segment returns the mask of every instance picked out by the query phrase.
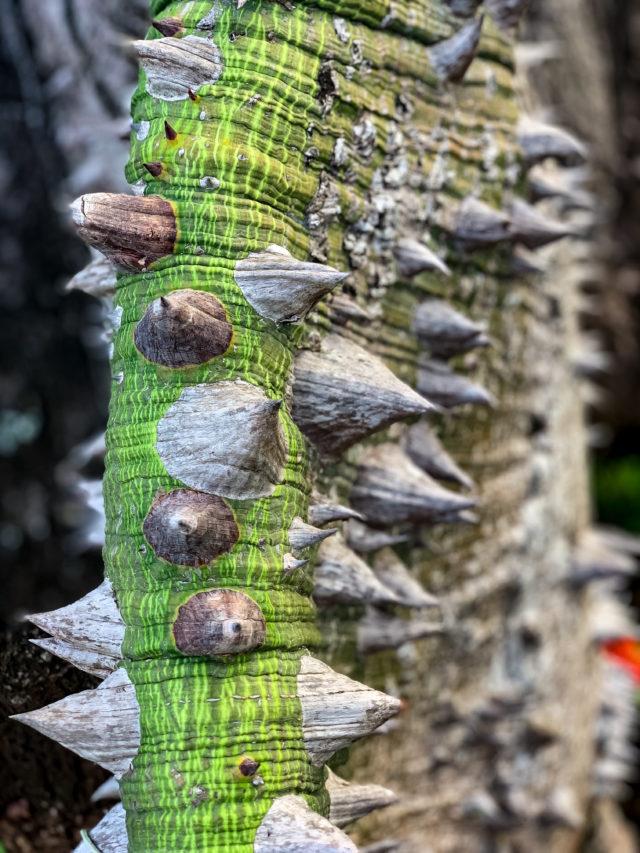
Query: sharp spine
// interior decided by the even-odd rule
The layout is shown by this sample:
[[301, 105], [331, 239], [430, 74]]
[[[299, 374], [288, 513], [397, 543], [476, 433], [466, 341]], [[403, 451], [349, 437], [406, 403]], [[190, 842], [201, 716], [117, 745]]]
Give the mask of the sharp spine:
[[428, 474], [436, 479], [454, 482], [468, 489], [472, 489], [474, 485], [473, 480], [460, 468], [446, 451], [431, 428], [425, 422], [420, 422], [409, 428], [404, 441], [404, 448], [414, 463]]
[[414, 608], [435, 607], [440, 605], [439, 599], [427, 592], [411, 573], [402, 561], [390, 547], [382, 549], [376, 556], [373, 565], [373, 570], [379, 581], [396, 595], [400, 603], [405, 606]]
[[115, 268], [107, 258], [101, 256], [90, 262], [87, 266], [72, 277], [66, 287], [66, 291], [79, 290], [106, 302], [108, 307], [112, 307], [112, 303], [115, 296], [116, 276]]
[[525, 162], [529, 167], [548, 158], [555, 159], [564, 165], [572, 165], [584, 162], [587, 156], [587, 150], [583, 143], [567, 131], [552, 125], [541, 122], [528, 117], [523, 117], [518, 126], [518, 140]]
[[351, 520], [347, 527], [346, 537], [348, 545], [354, 550], [360, 553], [369, 553], [385, 547], [401, 544], [407, 541], [408, 537], [406, 534], [391, 534], [386, 531], [372, 528], [361, 522], [356, 520]]
[[113, 672], [119, 666], [119, 658], [110, 656], [87, 649], [81, 649], [54, 638], [34, 638], [29, 641], [47, 652], [69, 662], [82, 671], [103, 679]]
[[409, 238], [400, 238], [393, 249], [400, 274], [407, 279], [428, 270], [437, 270], [448, 276], [452, 273], [445, 263], [431, 250], [416, 240]]
[[121, 795], [118, 780], [114, 777], [110, 777], [98, 787], [91, 797], [91, 802], [93, 803], [108, 800], [119, 800]]
[[184, 30], [181, 19], [169, 17], [168, 18], [152, 20], [151, 24], [162, 36], [171, 37], [176, 35]]
[[449, 7], [454, 15], [461, 17], [471, 17], [475, 16], [477, 10], [482, 0], [445, 0], [445, 4]]
[[160, 161], [148, 162], [150, 163], [144, 162], [142, 165], [148, 172], [152, 177], [159, 177], [162, 173], [163, 169], [163, 165]]
[[174, 141], [177, 139], [178, 133], [170, 124], [166, 119], [164, 122], [165, 138], [170, 141]]
[[517, 27], [529, 4], [529, 0], [485, 0], [485, 6], [486, 10], [499, 28], [504, 31], [510, 31]]
[[334, 324], [345, 326], [350, 322], [361, 323], [369, 323], [372, 318], [370, 314], [356, 303], [354, 299], [343, 293], [334, 293], [328, 305], [329, 314]]
[[217, 82], [223, 70], [223, 58], [218, 46], [211, 40], [193, 35], [179, 37], [167, 36], [158, 39], [133, 41], [133, 47], [146, 76], [145, 89], [152, 97], [167, 101], [185, 100], [202, 87]]
[[323, 542], [319, 550], [314, 576], [314, 599], [326, 602], [353, 603], [371, 602], [380, 604], [387, 603], [399, 603], [398, 596], [380, 582], [369, 566], [348, 547], [340, 537]]
[[457, 520], [459, 513], [475, 505], [475, 501], [445, 489], [415, 465], [400, 447], [390, 444], [382, 444], [367, 453], [361, 459], [351, 496], [352, 503], [361, 510], [372, 523], [382, 525], [409, 522], [420, 522], [433, 524]]
[[507, 215], [470, 196], [463, 200], [454, 212], [448, 229], [456, 241], [465, 249], [470, 251], [491, 247], [511, 239], [510, 221]]
[[431, 636], [443, 633], [444, 629], [443, 623], [431, 621], [424, 618], [414, 618], [406, 620], [387, 614], [370, 607], [364, 618], [359, 622], [357, 630], [358, 642], [358, 650], [361, 655], [367, 655], [391, 649], [396, 649], [408, 642], [413, 642]]
[[309, 559], [297, 559], [292, 553], [286, 553], [284, 556], [284, 561], [283, 566], [285, 574], [291, 574], [309, 563]]
[[360, 819], [375, 810], [385, 808], [398, 802], [398, 798], [392, 791], [379, 785], [367, 784], [349, 783], [338, 776], [329, 769], [326, 785], [330, 800], [330, 819], [333, 824], [341, 828]]
[[351, 341], [332, 333], [323, 340], [320, 351], [302, 350], [296, 356], [294, 366], [292, 417], [301, 430], [321, 452], [335, 455], [369, 435], [407, 416], [424, 413], [434, 408], [393, 374], [379, 358]]
[[304, 522], [301, 518], [295, 517], [289, 529], [288, 536], [290, 545], [294, 552], [309, 548], [319, 544], [324, 540], [338, 532], [337, 528], [328, 529], [322, 530]]
[[509, 272], [515, 275], [537, 275], [544, 274], [546, 270], [539, 262], [537, 258], [528, 250], [523, 247], [516, 247], [512, 253], [509, 266]]
[[539, 248], [567, 236], [571, 236], [573, 232], [563, 224], [541, 214], [532, 206], [522, 200], [516, 199], [511, 206], [511, 222], [513, 238], [529, 249]]
[[71, 204], [71, 213], [79, 234], [87, 243], [102, 252], [115, 266], [130, 271], [140, 272], [157, 260], [173, 253], [177, 237], [177, 224], [173, 205], [157, 196], [132, 196], [121, 194], [96, 193], [82, 196]]
[[451, 37], [438, 43], [427, 50], [431, 64], [437, 75], [442, 80], [453, 83], [461, 82], [476, 54], [480, 38], [484, 17], [480, 17], [465, 25]]
[[469, 404], [494, 406], [494, 399], [486, 390], [466, 377], [453, 371], [445, 364], [439, 361], [424, 358], [419, 361], [418, 370], [418, 390], [428, 399], [432, 402], [447, 409]]
[[126, 827], [126, 814], [123, 805], [119, 803], [111, 809], [89, 833], [89, 838], [92, 844], [93, 848], [83, 841], [74, 849], [73, 853], [93, 853], [97, 849], [102, 853], [128, 853], [128, 839]]
[[285, 432], [279, 416], [282, 401], [268, 398], [262, 389], [245, 381], [235, 380], [184, 387], [180, 396], [168, 409], [158, 424], [155, 448], [168, 473], [195, 490], [228, 498], [243, 500], [271, 495], [281, 480], [288, 452]]
[[312, 524], [317, 525], [323, 525], [327, 523], [352, 519], [357, 519], [362, 520], [362, 515], [356, 511], [348, 507], [342, 505], [326, 502], [324, 498], [317, 497], [317, 503], [312, 503], [309, 508], [309, 519]]
[[98, 764], [113, 773], [118, 778], [128, 770], [140, 744], [139, 710], [133, 685], [124, 669], [117, 669], [98, 688], [71, 695], [57, 702], [34, 711], [16, 715], [12, 717], [56, 741], [81, 756]]
[[260, 315], [278, 323], [300, 323], [320, 299], [332, 290], [350, 274], [324, 264], [297, 260], [283, 247], [270, 244], [264, 252], [251, 253], [245, 258], [238, 260], [235, 265], [234, 278], [249, 303]]
[[311, 810], [302, 796], [294, 795], [287, 795], [275, 799], [257, 830], [253, 847], [254, 853], [280, 853], [284, 850], [301, 851], [308, 853], [324, 853], [329, 850], [336, 853], [357, 853], [357, 848], [348, 836], [326, 818]]
[[[105, 580], [100, 586], [72, 604], [49, 612], [29, 615], [27, 619], [38, 627], [52, 635], [61, 650], [67, 651], [73, 649], [95, 655], [97, 659], [101, 658], [115, 660], [121, 660], [121, 647], [124, 639], [125, 625], [117, 605], [113, 589], [109, 581]], [[57, 655], [59, 653], [51, 646], [48, 650]]]
[[487, 346], [491, 343], [482, 329], [441, 299], [431, 298], [422, 302], [413, 313], [412, 328], [420, 343], [426, 346], [432, 355], [438, 358], [450, 358], [464, 353], [476, 347]]
[[303, 723], [303, 734], [306, 750], [315, 766], [319, 766], [326, 762], [337, 750], [370, 733], [399, 712], [402, 706], [400, 700], [372, 689], [334, 671], [324, 663], [305, 654], [301, 660], [301, 666], [298, 678], [298, 693], [302, 707]]

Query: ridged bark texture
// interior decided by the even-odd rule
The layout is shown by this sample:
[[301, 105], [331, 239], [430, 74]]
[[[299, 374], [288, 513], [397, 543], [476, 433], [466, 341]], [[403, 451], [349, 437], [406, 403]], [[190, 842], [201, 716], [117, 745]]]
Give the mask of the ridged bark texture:
[[[426, 826], [433, 851], [478, 849], [478, 831], [498, 833], [525, 819], [519, 801], [532, 798], [533, 839], [550, 809], [549, 769], [563, 766], [559, 756], [539, 778], [538, 754], [524, 737], [532, 721], [520, 714], [542, 671], [555, 700], [564, 668], [532, 651], [539, 636], [563, 637], [570, 623], [586, 673], [588, 632], [565, 582], [570, 541], [585, 521], [579, 404], [569, 384], [564, 339], [544, 332], [571, 298], [527, 285], [513, 276], [513, 244], [536, 249], [569, 233], [518, 200], [525, 183], [520, 153], [509, 30], [525, 3], [493, 0], [484, 19], [474, 17], [477, 3], [319, 1], [312, 3], [222, 0], [171, 3], [155, 0], [150, 37], [135, 45], [143, 68], [133, 103], [132, 151], [127, 174], [134, 196], [84, 196], [73, 209], [81, 234], [118, 266], [112, 393], [105, 476], [106, 568], [125, 627], [122, 655], [139, 704], [140, 747], [120, 782], [131, 853], [322, 850], [327, 823], [305, 820], [299, 795], [317, 812], [330, 817], [323, 761], [397, 711], [397, 703], [378, 693], [368, 709], [365, 688], [336, 676], [303, 655], [318, 642], [311, 567], [324, 532], [304, 525], [349, 518], [344, 537], [323, 544], [314, 594], [321, 607], [326, 657], [415, 702], [393, 743], [402, 758], [393, 771], [404, 797], [391, 820], [412, 851], [424, 850]], [[434, 408], [444, 411], [436, 419], [455, 462], [433, 437], [399, 423]], [[517, 717], [505, 743], [492, 731], [475, 739], [465, 729], [493, 714]], [[571, 722], [583, 733], [594, 713], [577, 685]], [[395, 763], [372, 745], [359, 761], [372, 776]], [[438, 618], [408, 617], [407, 608], [438, 607], [409, 570], [444, 602]], [[573, 474], [555, 488], [550, 464], [569, 457]], [[564, 603], [562, 611], [544, 609], [550, 590]], [[454, 311], [420, 303], [446, 297]], [[341, 851], [353, 850], [348, 838], [330, 835]], [[490, 762], [491, 791], [478, 791]], [[567, 786], [585, 768], [572, 761]], [[470, 352], [492, 343], [494, 354]], [[340, 297], [326, 296], [342, 282]]]

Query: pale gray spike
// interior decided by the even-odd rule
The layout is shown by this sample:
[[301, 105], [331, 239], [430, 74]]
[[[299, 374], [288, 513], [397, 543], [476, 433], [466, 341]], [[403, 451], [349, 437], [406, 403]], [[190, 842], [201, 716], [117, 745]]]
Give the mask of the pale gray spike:
[[299, 551], [316, 545], [338, 532], [337, 528], [328, 529], [322, 530], [304, 522], [301, 518], [295, 516], [288, 532], [289, 544], [294, 551]]
[[320, 547], [314, 574], [314, 599], [325, 602], [356, 603], [372, 602], [381, 604], [386, 603], [399, 603], [399, 599], [394, 592], [383, 585], [365, 562], [345, 544], [340, 536], [324, 542]]
[[[12, 716], [17, 720], [50, 737], [81, 756], [99, 764], [119, 777], [129, 769], [140, 745], [140, 714], [135, 689], [125, 669], [120, 667], [97, 688], [72, 695], [38, 710]], [[400, 701], [363, 685], [335, 672], [322, 662], [304, 654], [297, 681], [303, 717], [303, 737], [306, 749], [314, 764], [319, 767], [337, 750], [370, 733], [401, 710]]]
[[12, 717], [54, 740], [84, 758], [93, 761], [113, 773], [118, 778], [128, 770], [140, 744], [139, 708], [134, 688], [125, 670], [119, 669], [110, 675], [95, 689], [71, 695], [57, 702], [34, 711], [16, 715]]
[[297, 260], [283, 247], [270, 244], [264, 252], [252, 253], [235, 263], [234, 278], [250, 305], [262, 316], [279, 323], [300, 323], [318, 301], [349, 275], [324, 264]]
[[284, 574], [291, 574], [309, 563], [309, 559], [297, 559], [293, 554], [287, 553], [284, 555], [283, 566]]
[[253, 848], [254, 853], [281, 853], [286, 850], [290, 853], [357, 853], [357, 847], [346, 834], [328, 820], [310, 809], [303, 797], [295, 795], [288, 795], [275, 799], [257, 830]]
[[451, 274], [450, 270], [444, 262], [431, 250], [421, 243], [411, 238], [401, 238], [397, 242], [393, 250], [400, 274], [406, 278], [410, 278], [422, 272], [430, 270], [437, 270], [447, 276]]
[[418, 365], [418, 390], [430, 401], [445, 408], [452, 408], [467, 404], [474, 404], [494, 406], [494, 399], [486, 390], [466, 377], [453, 371], [444, 363], [426, 358], [422, 358]]
[[370, 688], [334, 671], [324, 663], [308, 655], [301, 657], [300, 671], [297, 681], [303, 719], [302, 725], [305, 748], [315, 766], [321, 766], [338, 750], [347, 746], [354, 741], [371, 733], [401, 710], [402, 704], [400, 700]]
[[424, 618], [414, 618], [407, 620], [392, 616], [375, 609], [370, 608], [364, 618], [359, 621], [357, 630], [358, 644], [358, 650], [361, 655], [367, 655], [390, 649], [395, 649], [406, 643], [443, 633], [444, 629], [443, 623], [431, 621]]
[[411, 427], [406, 434], [404, 442], [404, 447], [407, 453], [415, 464], [431, 476], [437, 479], [455, 482], [469, 489], [473, 488], [474, 484], [472, 479], [463, 471], [459, 467], [446, 451], [431, 428], [424, 422], [419, 422]]
[[51, 635], [58, 641], [67, 646], [111, 659], [120, 659], [125, 630], [125, 624], [119, 610], [111, 583], [106, 579], [101, 585], [74, 603], [50, 612], [33, 614], [26, 618], [34, 624]]
[[443, 488], [414, 464], [401, 448], [392, 444], [383, 444], [372, 449], [361, 458], [351, 496], [352, 504], [362, 510], [366, 517], [375, 524], [385, 525], [413, 521], [433, 524], [455, 519], [459, 512], [475, 505], [474, 501]]
[[485, 0], [484, 4], [487, 12], [489, 13], [498, 28], [504, 31], [509, 31], [516, 28], [529, 3], [529, 0]]
[[539, 275], [545, 272], [545, 267], [540, 264], [536, 256], [523, 247], [516, 247], [511, 256], [509, 268], [510, 273], [518, 276], [525, 275]]
[[602, 538], [597, 530], [589, 529], [582, 534], [572, 555], [572, 570], [569, 581], [574, 585], [579, 586], [599, 580], [617, 579], [625, 580], [636, 572], [636, 561], [630, 556], [610, 548]]
[[345, 325], [349, 322], [364, 323], [370, 322], [372, 318], [370, 314], [363, 308], [357, 304], [353, 298], [343, 293], [334, 293], [328, 305], [329, 314], [333, 322], [339, 325]]
[[323, 525], [327, 523], [352, 519], [363, 519], [362, 515], [351, 508], [336, 504], [324, 502], [322, 498], [318, 498], [318, 502], [310, 505], [308, 514], [310, 522], [315, 525]]
[[382, 530], [378, 530], [356, 520], [351, 520], [347, 526], [346, 535], [346, 539], [349, 546], [354, 550], [360, 553], [369, 553], [385, 547], [405, 543], [409, 537], [405, 534], [396, 534], [394, 535]]
[[79, 290], [105, 301], [110, 304], [115, 297], [116, 275], [116, 270], [109, 260], [100, 254], [96, 259], [92, 260], [88, 265], [71, 278], [66, 287], [66, 291]]
[[495, 209], [473, 197], [469, 196], [463, 200], [453, 214], [449, 229], [456, 241], [462, 245], [465, 249], [470, 250], [486, 248], [511, 239], [510, 224], [509, 217], [503, 212]]
[[514, 47], [514, 54], [517, 68], [524, 71], [541, 66], [548, 62], [561, 58], [561, 43], [556, 40], [519, 42]]
[[403, 845], [401, 841], [394, 839], [386, 839], [360, 848], [360, 853], [401, 853]]
[[172, 36], [149, 40], [133, 41], [133, 47], [137, 52], [140, 64], [145, 71], [146, 91], [153, 97], [167, 101], [186, 100], [189, 96], [189, 91], [195, 94], [202, 86], [214, 84], [222, 74], [224, 66], [222, 53], [213, 40], [192, 35], [177, 38]]
[[91, 802], [95, 803], [106, 800], [119, 800], [121, 796], [118, 780], [114, 777], [110, 777], [98, 787], [91, 797]]
[[261, 388], [241, 380], [202, 384], [184, 387], [179, 397], [168, 409], [158, 424], [155, 448], [168, 473], [192, 489], [233, 499], [253, 499], [271, 495], [281, 480], [288, 453], [286, 437], [279, 415], [282, 400], [269, 399]]
[[387, 547], [383, 549], [376, 555], [373, 566], [373, 571], [383, 585], [394, 592], [402, 605], [417, 608], [440, 606], [439, 599], [427, 592], [409, 570], [392, 549]]
[[531, 200], [535, 202], [551, 198], [558, 198], [564, 201], [564, 209], [578, 209], [591, 210], [594, 204], [593, 196], [585, 190], [575, 186], [575, 180], [572, 184], [566, 178], [566, 170], [550, 170], [541, 165], [535, 165], [528, 174], [528, 193]]
[[523, 116], [520, 120], [517, 131], [519, 144], [526, 164], [531, 166], [548, 158], [553, 158], [565, 165], [571, 165], [584, 162], [587, 155], [587, 150], [583, 143], [568, 132], [553, 125], [548, 124]]
[[449, 7], [454, 15], [461, 17], [470, 17], [474, 16], [480, 4], [481, 0], [445, 0], [445, 4]]
[[29, 641], [49, 653], [69, 662], [77, 668], [99, 678], [105, 678], [119, 666], [120, 658], [114, 657], [90, 650], [75, 647], [55, 638], [34, 638]]
[[332, 333], [323, 338], [320, 351], [302, 350], [296, 355], [294, 365], [292, 418], [302, 431], [321, 452], [334, 456], [367, 436], [411, 415], [423, 414], [434, 407], [393, 374], [379, 358], [351, 341]]
[[433, 356], [440, 358], [449, 358], [466, 352], [477, 347], [491, 345], [484, 330], [452, 307], [442, 299], [430, 298], [421, 303], [415, 310], [412, 320], [412, 328], [420, 343], [427, 347]]
[[330, 799], [330, 819], [333, 824], [341, 828], [360, 819], [375, 810], [385, 808], [398, 802], [398, 798], [391, 790], [375, 784], [367, 784], [351, 783], [338, 776], [329, 768], [326, 786]]
[[128, 839], [126, 827], [126, 814], [122, 804], [117, 803], [88, 834], [92, 845], [83, 841], [74, 849], [73, 853], [95, 853], [96, 848], [102, 853], [128, 853]]
[[592, 529], [597, 536], [600, 542], [606, 547], [623, 554], [629, 554], [635, 557], [640, 557], [640, 535], [630, 533], [627, 531], [613, 527], [603, 526], [598, 526]]
[[511, 216], [512, 232], [514, 239], [529, 249], [536, 249], [558, 240], [564, 237], [572, 235], [573, 231], [565, 225], [542, 214], [534, 207], [520, 199], [516, 199], [512, 204], [510, 210]]
[[480, 38], [484, 17], [480, 17], [462, 27], [453, 36], [434, 45], [427, 49], [431, 65], [437, 75], [441, 80], [454, 83], [461, 82], [476, 54]]

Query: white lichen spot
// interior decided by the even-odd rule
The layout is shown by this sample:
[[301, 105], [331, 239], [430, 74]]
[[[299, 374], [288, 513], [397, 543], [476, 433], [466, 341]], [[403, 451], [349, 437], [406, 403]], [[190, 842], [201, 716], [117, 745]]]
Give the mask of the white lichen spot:
[[143, 120], [133, 125], [133, 126], [136, 131], [136, 137], [138, 141], [143, 141], [147, 138], [150, 128], [150, 122], [146, 120]]
[[199, 181], [199, 186], [206, 189], [218, 189], [221, 184], [220, 180], [214, 176], [203, 176]]
[[338, 38], [342, 43], [346, 44], [350, 41], [351, 35], [347, 23], [343, 18], [335, 17], [333, 20], [334, 29]]
[[332, 162], [335, 167], [340, 168], [348, 165], [350, 158], [350, 152], [344, 137], [339, 137], [335, 143], [332, 154]]
[[498, 87], [496, 76], [491, 68], [487, 67], [485, 70], [485, 81], [487, 98], [492, 98], [496, 95]]

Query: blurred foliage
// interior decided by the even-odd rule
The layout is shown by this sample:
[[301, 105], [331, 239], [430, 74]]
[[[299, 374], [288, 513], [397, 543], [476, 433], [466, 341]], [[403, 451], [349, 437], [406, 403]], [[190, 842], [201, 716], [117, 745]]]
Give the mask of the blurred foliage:
[[598, 520], [604, 524], [614, 524], [631, 532], [640, 533], [640, 454], [630, 454], [621, 457], [613, 458], [604, 457], [595, 460], [592, 468], [595, 506]]

